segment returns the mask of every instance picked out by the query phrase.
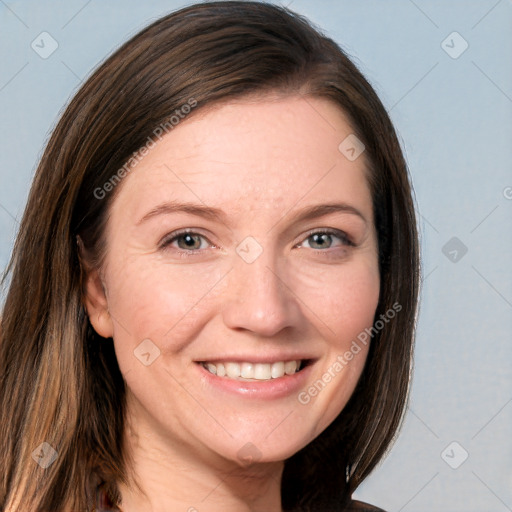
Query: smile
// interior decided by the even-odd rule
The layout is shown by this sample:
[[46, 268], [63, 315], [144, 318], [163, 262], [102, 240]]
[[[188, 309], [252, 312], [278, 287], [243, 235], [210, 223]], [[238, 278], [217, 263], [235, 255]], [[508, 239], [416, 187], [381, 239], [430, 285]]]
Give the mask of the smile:
[[299, 371], [303, 365], [301, 360], [292, 360], [290, 361], [279, 361], [272, 363], [231, 362], [230, 361], [213, 363], [209, 362], [201, 362], [202, 366], [212, 374], [217, 376], [240, 381], [267, 381], [284, 377], [286, 375], [293, 375]]

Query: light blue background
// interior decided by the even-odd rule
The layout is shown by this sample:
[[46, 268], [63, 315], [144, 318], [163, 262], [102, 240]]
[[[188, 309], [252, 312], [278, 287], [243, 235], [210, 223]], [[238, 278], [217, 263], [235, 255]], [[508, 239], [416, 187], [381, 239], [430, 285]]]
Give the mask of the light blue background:
[[[423, 281], [411, 405], [403, 430], [388, 457], [359, 489], [356, 496], [394, 512], [502, 512], [512, 510], [512, 274], [511, 270], [512, 240], [512, 4], [510, 0], [405, 0], [383, 1], [287, 0], [283, 4], [309, 17], [340, 43], [362, 69], [388, 108], [403, 142], [414, 185], [419, 212], [422, 243]], [[131, 0], [4, 1], [0, 1], [0, 100], [1, 122], [0, 155], [0, 269], [5, 268], [36, 164], [60, 111], [95, 66], [120, 44], [154, 19], [189, 2], [155, 0], [147, 3]], [[44, 30], [58, 42], [58, 50], [45, 60], [31, 48], [31, 43]], [[470, 46], [459, 58], [451, 58], [440, 44], [455, 30]], [[453, 262], [441, 250], [453, 236], [469, 249], [464, 256]], [[454, 464], [466, 450], [470, 457], [455, 470], [440, 455], [455, 440], [459, 445], [444, 458]], [[460, 51], [462, 41], [453, 35], [444, 43]]]

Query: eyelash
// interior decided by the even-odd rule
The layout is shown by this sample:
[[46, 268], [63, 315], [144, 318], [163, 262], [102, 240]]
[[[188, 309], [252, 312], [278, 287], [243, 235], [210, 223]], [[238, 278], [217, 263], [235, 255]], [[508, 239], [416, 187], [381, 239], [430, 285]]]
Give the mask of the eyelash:
[[[354, 247], [355, 245], [347, 234], [342, 231], [336, 229], [328, 228], [318, 229], [310, 231], [307, 235], [304, 240], [306, 240], [316, 234], [322, 234], [333, 235], [339, 239], [342, 243], [342, 245], [347, 246]], [[325, 250], [321, 249], [311, 249], [315, 251], [325, 252]]]
[[[312, 237], [313, 235], [318, 234], [332, 235], [338, 238], [344, 247], [355, 247], [356, 245], [352, 241], [347, 234], [342, 231], [330, 228], [325, 228], [323, 229], [317, 229], [309, 232], [304, 239], [304, 241]], [[184, 229], [172, 233], [164, 239], [160, 245], [160, 249], [167, 250], [171, 244], [182, 236], [189, 234], [194, 236], [198, 235], [212, 245], [207, 238], [203, 235], [190, 229]], [[192, 250], [175, 249], [180, 256], [184, 258], [196, 256], [194, 253], [200, 253], [202, 249]], [[316, 249], [312, 248], [313, 251], [326, 253], [327, 249]]]

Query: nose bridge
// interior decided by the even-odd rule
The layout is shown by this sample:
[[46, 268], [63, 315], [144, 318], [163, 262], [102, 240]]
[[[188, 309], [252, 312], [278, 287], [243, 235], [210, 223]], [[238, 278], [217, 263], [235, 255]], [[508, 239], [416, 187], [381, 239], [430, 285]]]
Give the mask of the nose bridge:
[[278, 261], [274, 249], [261, 243], [253, 237], [247, 237], [237, 246], [233, 264], [234, 269], [230, 272], [229, 295], [223, 309], [225, 323], [232, 328], [242, 328], [253, 331], [265, 336], [270, 336], [291, 325], [297, 320], [299, 312], [292, 292], [286, 284], [286, 276], [282, 275], [283, 263]]

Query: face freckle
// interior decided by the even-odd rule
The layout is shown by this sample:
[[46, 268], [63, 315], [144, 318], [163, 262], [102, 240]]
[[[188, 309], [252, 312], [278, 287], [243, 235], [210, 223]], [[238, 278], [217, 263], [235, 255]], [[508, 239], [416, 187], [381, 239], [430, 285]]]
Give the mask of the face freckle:
[[[190, 117], [162, 139], [123, 181], [110, 210], [104, 276], [116, 354], [127, 385], [128, 414], [132, 425], [155, 431], [163, 446], [189, 445], [213, 456], [240, 462], [239, 450], [248, 444], [255, 446], [262, 461], [284, 460], [313, 440], [344, 408], [364, 367], [369, 344], [362, 344], [357, 354], [340, 369], [339, 357], [350, 350], [359, 333], [372, 325], [380, 291], [376, 235], [364, 153], [352, 162], [337, 147], [353, 131], [339, 107], [324, 99], [293, 96], [252, 101], [234, 101]], [[321, 215], [300, 219], [305, 210], [331, 204]], [[186, 240], [183, 233], [173, 239], [173, 232], [190, 231]], [[155, 207], [160, 212], [142, 220]], [[207, 207], [223, 213], [216, 217]], [[163, 239], [170, 240], [164, 248], [159, 245]]]

